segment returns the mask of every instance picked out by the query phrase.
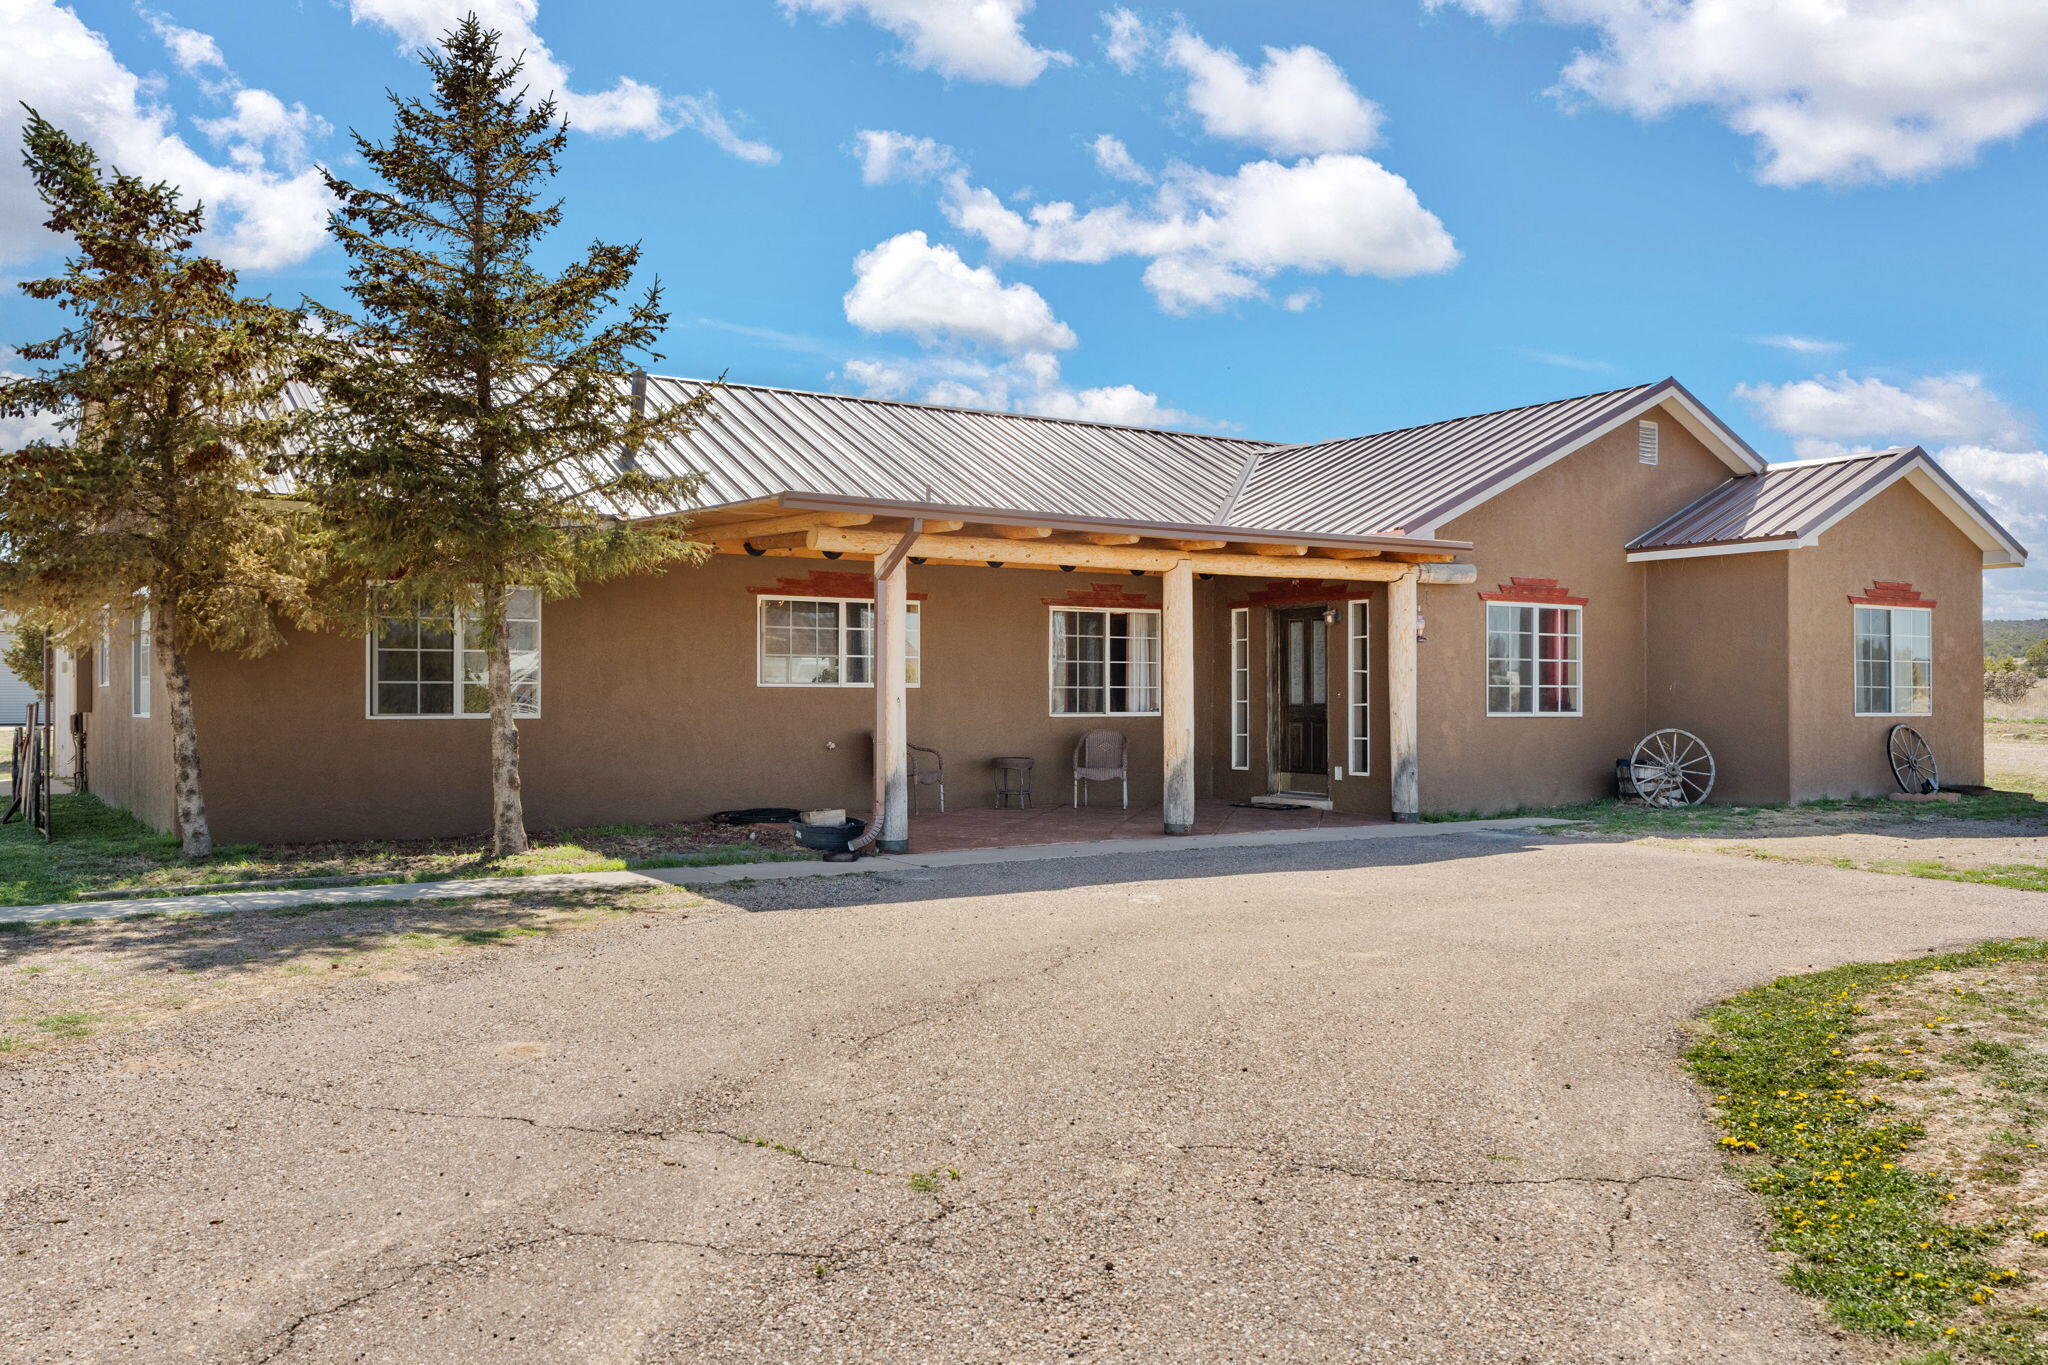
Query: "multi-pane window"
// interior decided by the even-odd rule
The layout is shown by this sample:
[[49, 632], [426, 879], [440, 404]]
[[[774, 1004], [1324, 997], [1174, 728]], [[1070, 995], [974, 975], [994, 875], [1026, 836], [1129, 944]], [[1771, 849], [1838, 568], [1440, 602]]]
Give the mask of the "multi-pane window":
[[1152, 715], [1160, 712], [1160, 616], [1157, 610], [1108, 610], [1057, 608], [1051, 612], [1051, 711], [1057, 715]]
[[1251, 754], [1250, 645], [1249, 608], [1233, 608], [1230, 613], [1230, 764], [1233, 769], [1249, 769]]
[[1347, 700], [1349, 724], [1349, 771], [1354, 775], [1367, 775], [1370, 771], [1369, 673], [1370, 669], [1369, 647], [1370, 643], [1369, 602], [1355, 599], [1349, 605], [1348, 636], [1348, 657], [1349, 689]]
[[130, 632], [131, 658], [131, 715], [138, 718], [148, 718], [151, 713], [151, 687], [153, 664], [152, 623], [150, 609], [144, 606], [133, 619]]
[[1855, 712], [1860, 715], [1931, 715], [1932, 658], [1932, 611], [1922, 608], [1856, 606], [1854, 610]]
[[1489, 715], [1580, 715], [1582, 706], [1581, 607], [1509, 603], [1488, 603], [1486, 617], [1486, 666], [1487, 710]]
[[[474, 717], [489, 715], [488, 652], [483, 623], [472, 613], [444, 603], [410, 598], [393, 592], [380, 600], [376, 634], [371, 641], [370, 715], [380, 717]], [[540, 715], [541, 656], [539, 596], [533, 589], [516, 589], [507, 594], [505, 633], [510, 657], [514, 717], [534, 718]]]
[[[861, 599], [765, 598], [759, 599], [758, 683], [765, 686], [832, 686], [865, 687], [873, 684], [874, 603]], [[921, 619], [919, 604], [911, 602], [907, 610], [905, 676], [908, 687], [920, 685]]]

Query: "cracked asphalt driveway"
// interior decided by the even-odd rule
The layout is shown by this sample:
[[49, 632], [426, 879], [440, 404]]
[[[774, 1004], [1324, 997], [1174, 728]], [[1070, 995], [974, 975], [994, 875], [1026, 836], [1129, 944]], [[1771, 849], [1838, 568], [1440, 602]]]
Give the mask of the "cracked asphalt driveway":
[[757, 1361], [1822, 1362], [1854, 1357], [1775, 1276], [1750, 1199], [1723, 1174], [1694, 1091], [1674, 1063], [1681, 1023], [1695, 1008], [1776, 974], [2040, 930], [2043, 901], [2029, 892], [1512, 835], [1208, 851], [930, 871], [732, 891], [729, 912], [625, 919], [587, 933], [56, 1050], [0, 1072], [0, 1336], [10, 1360]]

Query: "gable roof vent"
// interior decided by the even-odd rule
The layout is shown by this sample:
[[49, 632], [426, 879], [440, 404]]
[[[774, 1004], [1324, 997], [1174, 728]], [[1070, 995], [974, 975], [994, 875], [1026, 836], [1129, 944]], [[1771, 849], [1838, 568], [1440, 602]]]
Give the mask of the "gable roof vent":
[[1655, 421], [1643, 420], [1638, 423], [1638, 440], [1639, 462], [1644, 465], [1657, 465], [1659, 456], [1659, 428]]

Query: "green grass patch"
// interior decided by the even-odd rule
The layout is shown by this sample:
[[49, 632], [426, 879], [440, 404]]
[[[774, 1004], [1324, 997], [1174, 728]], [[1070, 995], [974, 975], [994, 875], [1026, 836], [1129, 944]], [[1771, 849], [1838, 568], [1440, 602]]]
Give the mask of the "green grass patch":
[[133, 817], [88, 795], [61, 795], [52, 801], [54, 839], [47, 843], [23, 824], [0, 826], [0, 906], [58, 903], [126, 892], [165, 894], [199, 893], [237, 883], [264, 882], [278, 889], [312, 888], [345, 879], [352, 884], [410, 883], [472, 877], [537, 876], [568, 873], [815, 859], [816, 853], [774, 845], [730, 840], [730, 832], [710, 826], [613, 825], [538, 834], [529, 852], [506, 859], [489, 858], [476, 838], [264, 846], [246, 844], [221, 847], [207, 860], [184, 860], [175, 839], [152, 831]]
[[1773, 1244], [1790, 1257], [1787, 1283], [1819, 1299], [1841, 1327], [1907, 1346], [1941, 1348], [1920, 1361], [2044, 1365], [2048, 1360], [2033, 1314], [2002, 1311], [1997, 1298], [2018, 1280], [1986, 1255], [2014, 1232], [2010, 1222], [1962, 1224], [1943, 1216], [1953, 1193], [1946, 1179], [1911, 1171], [1899, 1157], [1923, 1136], [1918, 1125], [1896, 1119], [1867, 1089], [1890, 1074], [1889, 1063], [1855, 1054], [1862, 1000], [1870, 991], [1926, 973], [2048, 960], [2048, 941], [2022, 939], [1899, 963], [1859, 964], [1773, 981], [1704, 1013], [1708, 1033], [1685, 1053], [1686, 1064], [1714, 1093], [1714, 1110], [1738, 1176], [1762, 1198], [1774, 1227]]

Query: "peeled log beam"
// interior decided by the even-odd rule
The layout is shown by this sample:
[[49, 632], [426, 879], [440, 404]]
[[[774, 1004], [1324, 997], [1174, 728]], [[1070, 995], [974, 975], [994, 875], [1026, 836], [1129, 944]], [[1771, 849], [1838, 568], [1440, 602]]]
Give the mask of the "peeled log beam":
[[[1276, 562], [1272, 557], [1246, 554], [1196, 553], [1136, 546], [1106, 547], [945, 535], [920, 537], [909, 552], [917, 558], [1072, 565], [1079, 569], [1163, 572], [1185, 560], [1195, 573], [1240, 577], [1306, 577], [1345, 581], [1387, 582], [1417, 570], [1413, 566], [1376, 560], [1340, 560], [1309, 557]], [[806, 549], [861, 555], [885, 554], [898, 538], [885, 532], [828, 528], [754, 544], [761, 549]]]
[[1425, 585], [1470, 585], [1477, 581], [1476, 566], [1462, 563], [1431, 562], [1418, 565], [1418, 581]]
[[757, 537], [799, 532], [820, 527], [846, 528], [869, 525], [875, 518], [872, 514], [800, 512], [777, 517], [720, 525], [700, 525], [694, 529], [705, 539], [716, 541], [743, 541]]

